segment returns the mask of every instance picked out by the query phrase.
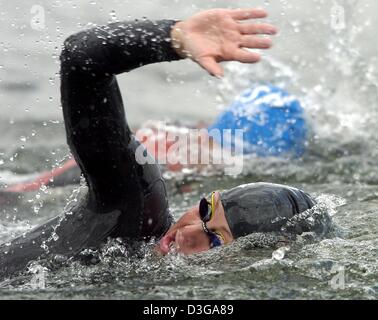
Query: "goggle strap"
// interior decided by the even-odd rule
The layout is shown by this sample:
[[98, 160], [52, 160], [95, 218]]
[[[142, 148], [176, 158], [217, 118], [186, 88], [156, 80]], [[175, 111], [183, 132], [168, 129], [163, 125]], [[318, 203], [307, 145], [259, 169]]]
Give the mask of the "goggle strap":
[[215, 211], [215, 192], [212, 192], [210, 205], [211, 205], [210, 221], [212, 219]]
[[213, 232], [220, 237], [222, 239], [223, 243], [225, 243], [225, 239], [223, 235], [219, 232]]

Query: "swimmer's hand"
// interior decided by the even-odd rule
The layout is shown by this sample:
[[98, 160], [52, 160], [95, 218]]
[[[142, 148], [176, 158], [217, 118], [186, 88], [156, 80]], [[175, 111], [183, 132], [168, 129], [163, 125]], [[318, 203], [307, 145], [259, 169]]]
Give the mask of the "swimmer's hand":
[[258, 34], [272, 35], [277, 33], [277, 28], [272, 25], [264, 23], [241, 23], [242, 20], [265, 18], [268, 13], [262, 9], [214, 9], [201, 12], [181, 22], [177, 22], [172, 29], [171, 36], [173, 46], [179, 55], [184, 58], [190, 58], [206, 70], [213, 76], [222, 77], [224, 73], [222, 68], [219, 63], [223, 61], [238, 61], [244, 63], [255, 63], [259, 61], [261, 56], [257, 53], [245, 49], [267, 49], [271, 47], [272, 43], [270, 39], [259, 37]]

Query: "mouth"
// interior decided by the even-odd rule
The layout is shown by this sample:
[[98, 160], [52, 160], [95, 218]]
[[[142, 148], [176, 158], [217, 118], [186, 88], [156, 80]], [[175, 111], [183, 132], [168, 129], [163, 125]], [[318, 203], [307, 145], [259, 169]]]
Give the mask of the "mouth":
[[159, 247], [160, 251], [165, 255], [168, 254], [171, 250], [171, 246], [176, 240], [176, 238], [177, 230], [173, 232], [173, 233], [165, 235], [160, 241], [159, 243]]

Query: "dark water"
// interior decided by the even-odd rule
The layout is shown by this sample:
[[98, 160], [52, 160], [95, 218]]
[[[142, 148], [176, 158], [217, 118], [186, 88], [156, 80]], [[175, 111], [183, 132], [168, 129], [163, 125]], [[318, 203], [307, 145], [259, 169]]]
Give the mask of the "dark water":
[[[132, 256], [124, 245], [116, 241], [107, 244], [97, 252], [89, 253], [97, 263], [88, 265], [69, 261], [41, 261], [40, 265], [47, 268], [44, 289], [35, 289], [32, 273], [0, 282], [0, 299], [28, 298], [103, 299], [163, 299], [186, 298], [264, 299], [275, 298], [304, 299], [376, 299], [378, 295], [378, 136], [376, 131], [378, 107], [378, 79], [376, 47], [371, 38], [375, 20], [376, 2], [370, 1], [341, 1], [334, 1], [344, 7], [346, 16], [346, 28], [337, 30], [330, 25], [332, 4], [328, 1], [308, 1], [308, 6], [299, 1], [259, 2], [272, 10], [272, 19], [282, 30], [274, 49], [259, 66], [226, 65], [227, 77], [220, 82], [211, 80], [189, 63], [151, 67], [120, 78], [131, 121], [134, 127], [147, 120], [165, 118], [168, 113], [171, 119], [193, 121], [210, 119], [216, 114], [218, 106], [226, 105], [245, 88], [255, 83], [269, 82], [283, 86], [298, 96], [304, 104], [312, 130], [307, 152], [301, 160], [245, 158], [243, 174], [236, 177], [225, 177], [217, 167], [201, 173], [166, 174], [172, 211], [177, 217], [197, 201], [203, 193], [248, 182], [263, 181], [293, 185], [311, 193], [332, 216], [334, 229], [319, 238], [312, 234], [304, 234], [295, 241], [283, 244], [273, 235], [256, 235], [242, 239], [230, 246], [189, 257], [173, 255], [163, 258], [155, 256], [149, 243], [141, 248], [138, 257]], [[38, 33], [28, 28], [29, 10], [20, 5], [18, 10], [3, 0], [0, 4], [1, 24], [7, 37], [1, 44], [0, 56], [4, 61], [0, 70], [1, 117], [0, 122], [0, 184], [11, 183], [59, 165], [68, 155], [60, 113], [56, 55], [63, 38], [87, 22], [106, 22], [114, 8], [118, 17], [149, 15], [165, 17], [175, 15], [176, 11], [183, 17], [204, 7], [198, 0], [191, 6], [185, 1], [175, 1], [170, 9], [165, 5], [161, 15], [156, 14], [157, 3], [143, 0], [139, 6], [126, 2], [111, 1], [86, 4], [82, 1], [61, 3], [57, 1], [43, 4], [48, 12], [47, 29]], [[69, 187], [42, 190], [14, 199], [13, 204], [0, 207], [0, 243], [5, 241], [58, 214], [86, 188]], [[213, 1], [211, 7], [230, 5], [228, 1]], [[150, 87], [148, 94], [139, 88], [141, 81]], [[190, 187], [194, 192], [182, 194], [183, 186]], [[169, 88], [166, 97], [161, 97], [161, 88]], [[70, 20], [71, 13], [78, 13], [78, 17]], [[35, 40], [40, 40], [41, 47], [36, 47]]]

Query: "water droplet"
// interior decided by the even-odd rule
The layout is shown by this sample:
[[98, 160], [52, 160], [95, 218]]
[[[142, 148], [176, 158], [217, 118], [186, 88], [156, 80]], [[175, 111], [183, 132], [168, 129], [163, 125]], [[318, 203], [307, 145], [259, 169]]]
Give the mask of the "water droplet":
[[275, 260], [280, 261], [284, 259], [286, 254], [290, 249], [289, 247], [281, 247], [272, 253], [272, 259]]

